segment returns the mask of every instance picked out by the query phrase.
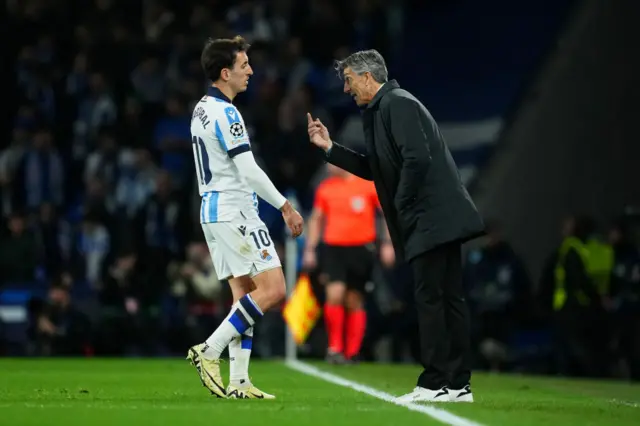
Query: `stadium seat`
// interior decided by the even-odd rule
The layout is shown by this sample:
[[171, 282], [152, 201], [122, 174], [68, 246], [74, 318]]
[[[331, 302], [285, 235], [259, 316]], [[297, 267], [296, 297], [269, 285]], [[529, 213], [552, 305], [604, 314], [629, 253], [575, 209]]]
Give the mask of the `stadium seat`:
[[7, 348], [7, 355], [19, 355], [24, 354], [28, 340], [29, 316], [29, 308], [30, 302], [34, 299], [42, 299], [46, 298], [46, 287], [38, 283], [13, 283], [4, 285], [0, 290], [0, 321], [2, 325], [0, 328], [0, 340], [4, 341]]

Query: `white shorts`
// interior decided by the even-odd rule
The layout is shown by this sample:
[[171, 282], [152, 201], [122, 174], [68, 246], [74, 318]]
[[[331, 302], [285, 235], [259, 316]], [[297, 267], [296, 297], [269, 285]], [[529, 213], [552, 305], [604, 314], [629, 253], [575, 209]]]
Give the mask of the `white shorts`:
[[219, 279], [248, 275], [252, 277], [266, 270], [281, 267], [281, 263], [267, 228], [260, 218], [241, 219], [229, 222], [205, 223], [201, 224], [211, 255], [216, 273]]

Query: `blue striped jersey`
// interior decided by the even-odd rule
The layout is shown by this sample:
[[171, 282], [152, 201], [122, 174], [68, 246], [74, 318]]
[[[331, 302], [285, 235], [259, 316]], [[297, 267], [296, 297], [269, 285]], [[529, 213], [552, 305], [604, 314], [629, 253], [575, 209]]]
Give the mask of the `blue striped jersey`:
[[200, 217], [200, 223], [226, 222], [239, 218], [258, 217], [258, 201], [256, 195], [239, 172], [233, 160], [236, 155], [250, 150], [250, 143], [245, 124], [240, 112], [220, 90], [215, 87], [210, 87], [207, 94], [195, 105], [191, 120], [192, 146], [199, 192], [202, 198]]

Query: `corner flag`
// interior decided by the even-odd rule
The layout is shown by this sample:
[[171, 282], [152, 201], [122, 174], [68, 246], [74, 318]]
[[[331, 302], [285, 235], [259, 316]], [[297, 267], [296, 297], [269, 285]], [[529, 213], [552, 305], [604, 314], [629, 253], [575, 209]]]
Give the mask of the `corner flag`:
[[313, 328], [321, 313], [321, 309], [316, 299], [311, 286], [310, 280], [307, 274], [301, 274], [298, 280], [291, 296], [287, 301], [283, 311], [283, 316], [295, 340], [298, 345], [303, 344], [308, 335]]

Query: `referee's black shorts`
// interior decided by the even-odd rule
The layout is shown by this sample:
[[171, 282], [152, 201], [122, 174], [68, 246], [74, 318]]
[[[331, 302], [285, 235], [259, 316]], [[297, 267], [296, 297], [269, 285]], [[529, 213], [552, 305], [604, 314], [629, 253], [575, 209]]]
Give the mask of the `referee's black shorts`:
[[339, 281], [345, 283], [348, 289], [360, 291], [364, 291], [366, 283], [371, 279], [372, 271], [374, 266], [375, 250], [375, 244], [371, 244], [354, 246], [344, 246], [326, 245], [323, 247], [321, 260], [321, 269], [323, 273], [327, 274], [329, 283]]

